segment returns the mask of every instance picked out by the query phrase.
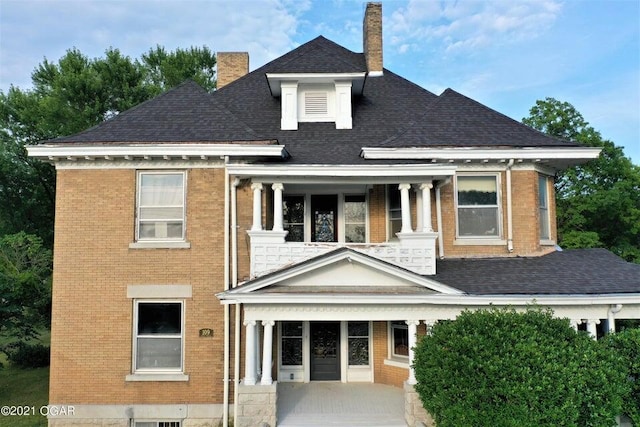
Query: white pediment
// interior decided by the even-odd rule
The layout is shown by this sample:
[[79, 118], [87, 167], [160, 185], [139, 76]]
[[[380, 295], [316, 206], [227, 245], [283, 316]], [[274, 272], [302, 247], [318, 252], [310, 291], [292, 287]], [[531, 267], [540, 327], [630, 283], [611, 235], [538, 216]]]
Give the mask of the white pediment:
[[320, 292], [330, 289], [337, 293], [346, 292], [365, 292], [382, 296], [386, 293], [418, 293], [423, 295], [430, 294], [462, 294], [463, 292], [423, 276], [354, 250], [346, 248], [342, 248], [247, 282], [228, 292], [228, 294], [239, 294], [273, 292], [301, 293]]

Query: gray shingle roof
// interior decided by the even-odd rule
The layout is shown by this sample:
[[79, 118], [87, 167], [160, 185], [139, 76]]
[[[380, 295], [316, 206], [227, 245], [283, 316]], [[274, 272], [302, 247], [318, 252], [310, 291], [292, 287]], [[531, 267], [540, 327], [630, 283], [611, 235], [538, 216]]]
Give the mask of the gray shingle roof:
[[385, 161], [365, 160], [359, 156], [362, 146], [461, 146], [504, 147], [571, 146], [575, 145], [546, 136], [449, 89], [439, 97], [385, 69], [382, 77], [367, 77], [362, 94], [353, 98], [353, 129], [336, 130], [334, 123], [300, 123], [298, 131], [280, 131], [280, 100], [272, 96], [266, 78], [266, 73], [304, 73], [308, 72], [335, 73], [362, 72], [366, 70], [364, 55], [350, 51], [323, 37], [318, 37], [231, 83], [210, 95], [192, 82], [187, 82], [160, 96], [80, 134], [56, 139], [51, 142], [113, 143], [168, 142], [214, 142], [275, 140], [284, 145], [291, 156], [286, 162], [293, 164], [330, 164], [389, 163]]
[[446, 259], [437, 262], [437, 273], [432, 279], [471, 294], [481, 295], [502, 294], [544, 295], [563, 294], [595, 294], [640, 293], [640, 265], [627, 262], [605, 249], [579, 249], [575, 250], [558, 251], [539, 257], [478, 259]]

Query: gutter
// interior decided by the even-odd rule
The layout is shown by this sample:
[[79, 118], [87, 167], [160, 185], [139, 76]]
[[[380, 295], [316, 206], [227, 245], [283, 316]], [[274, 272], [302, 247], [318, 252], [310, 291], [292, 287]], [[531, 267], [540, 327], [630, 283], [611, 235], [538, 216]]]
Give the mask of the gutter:
[[440, 189], [451, 182], [451, 178], [450, 177], [445, 180], [438, 183], [435, 188], [436, 190], [436, 219], [437, 223], [438, 243], [438, 252], [440, 260], [445, 258], [444, 251], [443, 233], [442, 224], [442, 211]]
[[[235, 177], [233, 183], [233, 187], [231, 195], [232, 200], [231, 205], [231, 226], [232, 260], [232, 272], [231, 285], [233, 289], [238, 285], [238, 260], [237, 235], [238, 231], [237, 218], [237, 188], [240, 183], [240, 179]], [[238, 388], [240, 372], [240, 333], [241, 331], [240, 304], [235, 304], [234, 352], [234, 420], [237, 420], [238, 406]]]
[[[229, 364], [230, 344], [230, 306], [225, 304], [224, 311], [224, 346], [223, 389], [223, 426], [228, 427], [229, 417], [229, 372], [230, 368]], [[229, 210], [230, 206], [229, 193], [229, 175], [227, 167], [229, 160], [229, 156], [224, 156], [225, 169], [224, 170], [224, 226], [224, 265], [223, 269], [224, 283], [224, 290], [229, 291]]]

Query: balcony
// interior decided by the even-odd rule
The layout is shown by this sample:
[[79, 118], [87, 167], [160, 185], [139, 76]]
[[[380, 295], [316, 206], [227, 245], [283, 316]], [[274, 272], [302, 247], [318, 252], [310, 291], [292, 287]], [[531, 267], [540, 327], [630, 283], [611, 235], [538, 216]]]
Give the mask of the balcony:
[[[356, 251], [421, 275], [435, 275], [436, 243], [437, 233], [433, 231], [431, 224], [431, 191], [433, 187], [430, 182], [415, 186], [405, 183], [397, 185], [401, 226], [396, 239], [382, 243], [351, 243], [344, 235], [339, 236], [332, 225], [332, 234], [327, 238], [322, 239], [321, 233], [308, 226], [304, 241], [287, 241], [286, 220], [283, 210], [283, 185], [277, 182], [270, 186], [273, 191], [273, 228], [269, 230], [262, 229], [262, 198], [263, 184], [254, 182], [252, 186], [254, 196], [252, 229], [248, 231], [250, 238], [251, 264], [251, 277], [255, 278], [308, 260], [342, 247], [347, 247]], [[336, 208], [336, 197], [321, 196], [314, 200], [313, 196], [307, 199], [314, 212], [328, 210], [330, 217], [334, 219], [334, 212], [344, 212], [344, 207]], [[410, 201], [409, 192], [412, 187], [416, 192], [417, 226], [415, 231], [411, 226]], [[316, 223], [307, 217], [305, 223]], [[303, 233], [296, 236], [301, 240]], [[329, 207], [325, 206], [328, 200]]]

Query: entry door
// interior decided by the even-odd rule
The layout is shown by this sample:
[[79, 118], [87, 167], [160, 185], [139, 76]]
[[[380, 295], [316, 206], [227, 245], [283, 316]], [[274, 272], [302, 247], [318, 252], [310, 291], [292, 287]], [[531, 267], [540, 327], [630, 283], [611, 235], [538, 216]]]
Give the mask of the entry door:
[[311, 205], [312, 221], [311, 225], [312, 241], [317, 242], [337, 242], [337, 195], [311, 195]]
[[340, 322], [310, 322], [310, 328], [311, 342], [310, 349], [311, 353], [310, 358], [310, 379], [320, 381], [341, 380], [340, 359]]

